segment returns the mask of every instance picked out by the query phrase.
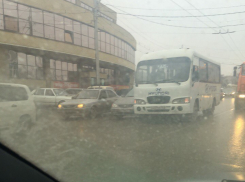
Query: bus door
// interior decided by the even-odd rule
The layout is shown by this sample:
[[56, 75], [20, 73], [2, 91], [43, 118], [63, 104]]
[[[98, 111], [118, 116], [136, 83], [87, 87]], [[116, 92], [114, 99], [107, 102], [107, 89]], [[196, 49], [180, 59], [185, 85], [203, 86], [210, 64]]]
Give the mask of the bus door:
[[205, 110], [209, 108], [210, 93], [209, 92], [207, 88], [208, 86], [208, 75], [207, 62], [202, 59], [199, 59], [199, 82], [200, 80], [199, 87], [199, 95], [200, 97], [199, 104], [201, 108], [201, 110]]
[[192, 78], [191, 85], [191, 95], [193, 99], [199, 98], [199, 75], [198, 77], [199, 73], [199, 59], [198, 57], [194, 57], [193, 60], [193, 64], [191, 72], [191, 80]]

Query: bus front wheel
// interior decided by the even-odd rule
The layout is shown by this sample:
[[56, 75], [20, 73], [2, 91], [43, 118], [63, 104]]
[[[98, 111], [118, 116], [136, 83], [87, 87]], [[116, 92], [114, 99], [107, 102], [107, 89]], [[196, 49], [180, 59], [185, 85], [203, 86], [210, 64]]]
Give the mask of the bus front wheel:
[[198, 104], [199, 103], [195, 102], [193, 110], [193, 112], [194, 113], [188, 114], [185, 116], [185, 120], [189, 121], [193, 122], [191, 121], [196, 121], [198, 117], [198, 113], [199, 107], [198, 109]]

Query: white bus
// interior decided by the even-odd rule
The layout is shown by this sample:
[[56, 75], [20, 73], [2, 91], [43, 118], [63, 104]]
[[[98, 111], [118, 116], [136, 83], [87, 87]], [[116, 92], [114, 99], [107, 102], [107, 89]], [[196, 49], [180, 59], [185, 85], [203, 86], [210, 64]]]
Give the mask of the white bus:
[[169, 50], [150, 53], [143, 56], [137, 65], [135, 81], [135, 87], [134, 96], [135, 94], [134, 108], [135, 114], [149, 115], [154, 114], [161, 114], [165, 115], [170, 114], [182, 116], [188, 120], [195, 120], [198, 115], [198, 111], [202, 111], [204, 115], [213, 114], [215, 108], [220, 102], [220, 90], [221, 86], [220, 81], [220, 64], [217, 63], [197, 53], [190, 49], [178, 49], [176, 50]]

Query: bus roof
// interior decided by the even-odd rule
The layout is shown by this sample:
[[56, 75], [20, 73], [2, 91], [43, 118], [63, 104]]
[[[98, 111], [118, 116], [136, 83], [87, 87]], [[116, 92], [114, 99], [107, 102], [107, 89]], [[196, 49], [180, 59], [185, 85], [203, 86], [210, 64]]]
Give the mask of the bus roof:
[[205, 60], [215, 64], [220, 65], [220, 63], [213, 61], [213, 60], [201, 55], [201, 54], [198, 53], [191, 49], [171, 49], [169, 50], [165, 50], [159, 51], [148, 53], [142, 56], [140, 60], [140, 61], [147, 60], [156, 59], [160, 59], [176, 57], [190, 57], [188, 58], [192, 59], [194, 55]]

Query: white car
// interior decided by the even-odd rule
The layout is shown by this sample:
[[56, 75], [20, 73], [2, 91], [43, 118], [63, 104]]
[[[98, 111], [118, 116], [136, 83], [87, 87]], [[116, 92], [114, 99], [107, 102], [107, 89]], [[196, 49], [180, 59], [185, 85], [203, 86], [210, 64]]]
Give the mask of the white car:
[[35, 89], [37, 90], [33, 93], [34, 101], [37, 107], [44, 107], [48, 106], [57, 107], [58, 105], [66, 100], [72, 99], [72, 96], [66, 95], [63, 89], [53, 88], [38, 88], [40, 89]]
[[29, 125], [29, 127], [31, 123], [36, 121], [36, 110], [35, 105], [33, 101], [33, 97], [30, 92], [29, 88], [25, 85], [6, 83], [0, 83], [0, 129], [7, 128], [12, 129], [14, 125], [17, 130], [19, 130], [23, 129], [22, 127]]

